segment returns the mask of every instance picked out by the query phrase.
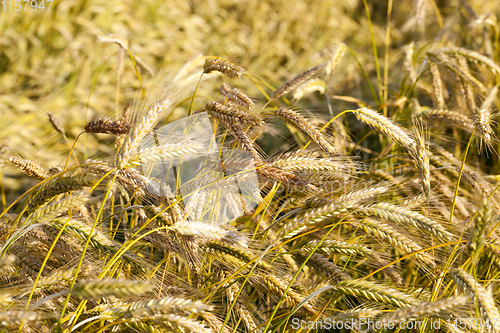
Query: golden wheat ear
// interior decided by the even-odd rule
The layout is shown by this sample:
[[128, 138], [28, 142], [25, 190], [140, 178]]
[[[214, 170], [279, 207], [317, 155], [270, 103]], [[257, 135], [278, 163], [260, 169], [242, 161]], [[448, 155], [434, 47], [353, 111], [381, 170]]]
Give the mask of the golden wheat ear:
[[41, 166], [37, 163], [31, 160], [23, 158], [16, 156], [9, 157], [9, 161], [13, 164], [22, 172], [29, 176], [39, 180], [43, 180], [48, 177], [48, 172]]

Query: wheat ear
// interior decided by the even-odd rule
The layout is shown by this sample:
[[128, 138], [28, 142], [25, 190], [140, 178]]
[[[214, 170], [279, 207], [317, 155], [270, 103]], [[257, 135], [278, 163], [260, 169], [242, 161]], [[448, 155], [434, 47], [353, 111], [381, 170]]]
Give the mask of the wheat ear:
[[26, 159], [14, 156], [9, 157], [9, 161], [19, 168], [19, 170], [28, 175], [36, 179], [41, 180], [45, 179], [48, 174], [46, 170], [37, 163], [28, 159]]
[[276, 89], [274, 91], [272, 95], [272, 99], [278, 98], [286, 94], [321, 72], [328, 65], [328, 61], [317, 66], [307, 70], [299, 74], [292, 78]]
[[[358, 227], [362, 230], [368, 234], [374, 235], [388, 241], [392, 246], [404, 252], [404, 253], [411, 254], [415, 252], [422, 250], [420, 246], [404, 235], [395, 229], [388, 225], [371, 219], [365, 219], [360, 222], [353, 223], [354, 226]], [[431, 257], [426, 253], [418, 253], [414, 256], [419, 259], [425, 263], [429, 264], [433, 266], [433, 261]]]
[[243, 71], [244, 73], [244, 68], [231, 62], [228, 60], [214, 56], [211, 56], [206, 58], [205, 64], [203, 69], [203, 73], [209, 73], [213, 71], [218, 71], [222, 73], [231, 78], [236, 77], [241, 78]]
[[[467, 292], [475, 295], [475, 300], [483, 317], [489, 319], [489, 323], [494, 323], [500, 318], [500, 314], [495, 303], [495, 301], [490, 292], [482, 285], [471, 275], [459, 268], [451, 271], [453, 279], [458, 287], [463, 290]], [[498, 332], [499, 330], [498, 325], [494, 330]]]
[[420, 303], [419, 301], [412, 296], [404, 293], [389, 286], [376, 283], [364, 280], [348, 280], [344, 281], [341, 281], [334, 287], [339, 291], [349, 295], [361, 297], [370, 300], [386, 304], [390, 304], [399, 307], [411, 306]]
[[330, 144], [314, 126], [301, 115], [289, 108], [280, 108], [275, 110], [274, 109], [274, 113], [282, 120], [286, 123], [288, 123], [295, 127], [310, 138], [321, 150], [327, 154], [333, 155], [337, 155], [335, 148]]
[[119, 121], [113, 121], [108, 118], [101, 118], [92, 120], [85, 125], [84, 128], [87, 133], [105, 133], [118, 135], [122, 134], [126, 134], [130, 131], [131, 127], [131, 123], [127, 121], [117, 120]]
[[416, 148], [416, 144], [413, 138], [408, 134], [407, 130], [394, 123], [393, 121], [374, 110], [366, 108], [361, 108], [354, 111], [354, 113], [358, 120], [374, 128], [382, 133], [394, 141], [410, 152], [414, 152]]

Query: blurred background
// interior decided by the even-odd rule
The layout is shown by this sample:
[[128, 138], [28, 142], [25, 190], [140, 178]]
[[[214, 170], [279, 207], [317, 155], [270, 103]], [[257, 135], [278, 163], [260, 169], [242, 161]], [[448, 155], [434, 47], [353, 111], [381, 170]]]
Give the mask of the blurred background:
[[[141, 78], [146, 81], [161, 70], [170, 71], [198, 56], [216, 55], [237, 63], [275, 88], [294, 75], [325, 60], [336, 43], [345, 43], [350, 49], [329, 86], [328, 94], [358, 98], [370, 103], [372, 99], [367, 80], [378, 90], [376, 64], [384, 71], [384, 59], [388, 56], [390, 97], [397, 100], [398, 85], [405, 76], [403, 69], [403, 47], [412, 41], [417, 41], [416, 49], [434, 43], [441, 47], [449, 43], [478, 51], [498, 61], [499, 55], [494, 53], [491, 41], [498, 41], [498, 27], [496, 18], [500, 12], [499, 0], [394, 0], [389, 12], [388, 0], [295, 0], [217, 0], [167, 1], [151, 0], [139, 1], [119, 0], [53, 0], [49, 11], [47, 2], [33, 10], [32, 4], [23, 3], [20, 11], [11, 10], [7, 2], [0, 13], [0, 146], [4, 157], [15, 153], [34, 160], [47, 167], [63, 163], [72, 143], [88, 120], [100, 116], [119, 117], [125, 104], [134, 100], [141, 85], [129, 54], [133, 54]], [[87, 135], [82, 144], [89, 156], [97, 154], [113, 154], [112, 138]], [[2, 168], [4, 185], [8, 195], [28, 186], [30, 181], [11, 166]], [[221, 81], [214, 78], [204, 83], [195, 102], [195, 107], [203, 105], [212, 98]], [[235, 84], [263, 104], [265, 97], [250, 80], [242, 79]], [[307, 108], [322, 110], [326, 115], [324, 99], [312, 100]], [[64, 136], [54, 130], [47, 115], [49, 111], [64, 130]], [[347, 106], [339, 99], [333, 103], [335, 113]], [[180, 108], [175, 117], [181, 117], [186, 109]], [[375, 58], [372, 42], [376, 44], [377, 54]]]

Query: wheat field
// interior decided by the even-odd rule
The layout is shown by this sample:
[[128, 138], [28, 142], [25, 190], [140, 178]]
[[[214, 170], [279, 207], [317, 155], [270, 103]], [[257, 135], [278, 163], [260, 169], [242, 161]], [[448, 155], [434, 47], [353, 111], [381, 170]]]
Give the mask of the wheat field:
[[0, 3], [0, 154], [0, 332], [468, 332], [500, 332], [500, 176], [498, 128], [500, 73], [500, 8], [497, 0], [393, 0], [187, 1], [76, 0], [43, 2]]

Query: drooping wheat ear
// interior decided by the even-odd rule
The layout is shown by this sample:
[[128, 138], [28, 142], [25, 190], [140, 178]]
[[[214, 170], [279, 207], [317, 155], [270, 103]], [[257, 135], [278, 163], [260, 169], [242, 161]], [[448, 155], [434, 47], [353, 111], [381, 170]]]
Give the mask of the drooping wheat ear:
[[363, 211], [389, 220], [404, 226], [409, 223], [419, 230], [423, 230], [432, 234], [443, 240], [450, 240], [452, 236], [441, 224], [426, 217], [417, 212], [412, 211], [405, 208], [387, 203], [381, 202], [380, 203], [364, 208]]
[[467, 246], [471, 256], [472, 263], [476, 264], [479, 258], [481, 252], [481, 248], [486, 238], [486, 235], [491, 223], [493, 212], [493, 208], [491, 202], [484, 198], [481, 201], [477, 214], [474, 225], [470, 234]]
[[[285, 290], [287, 290], [287, 283], [282, 279], [276, 276], [269, 274], [264, 275], [259, 275], [259, 277], [269, 289], [273, 292], [279, 297], [283, 297], [289, 304], [295, 305], [300, 303], [304, 301], [305, 297], [295, 291], [290, 287], [285, 295]], [[313, 315], [316, 311], [310, 303], [312, 301], [308, 301], [301, 307]]]
[[443, 65], [449, 69], [457, 75], [466, 83], [472, 85], [476, 89], [482, 94], [485, 95], [486, 93], [486, 89], [484, 85], [470, 74], [461, 69], [459, 65], [458, 65], [448, 56], [443, 53], [439, 52], [440, 53], [432, 52], [428, 52], [427, 54], [431, 60]]
[[[471, 275], [459, 268], [458, 268], [451, 271], [454, 281], [458, 288], [468, 293], [475, 295], [475, 301], [480, 310], [481, 314], [484, 319], [489, 319], [489, 323], [494, 323], [500, 318], [500, 314], [495, 303], [495, 301], [490, 292], [482, 285]], [[494, 331], [498, 332], [499, 330], [498, 326], [496, 326]]]
[[361, 297], [370, 300], [386, 304], [390, 304], [399, 307], [411, 306], [420, 303], [417, 299], [410, 295], [406, 294], [387, 285], [379, 284], [374, 282], [363, 280], [348, 280], [346, 281], [341, 281], [334, 287], [339, 291], [349, 295]]
[[254, 104], [253, 100], [240, 90], [236, 88], [232, 88], [228, 85], [224, 83], [223, 83], [220, 89], [219, 88], [219, 93], [227, 99], [225, 100], [236, 104], [248, 110], [252, 110], [254, 106]]
[[40, 180], [44, 180], [48, 174], [46, 170], [41, 166], [37, 163], [28, 159], [21, 158], [16, 156], [9, 157], [9, 161], [15, 165], [21, 171], [26, 174], [36, 179]]
[[379, 320], [383, 322], [391, 322], [395, 324], [402, 322], [412, 321], [428, 316], [438, 316], [444, 312], [451, 310], [464, 305], [470, 300], [470, 296], [459, 295], [461, 296], [456, 296], [447, 298], [432, 302], [424, 303], [418, 306], [401, 308], [391, 313], [382, 316]]
[[315, 92], [319, 92], [320, 94], [324, 94], [326, 90], [326, 83], [322, 79], [316, 78], [315, 79], [311, 79], [305, 82], [296, 89], [293, 94], [293, 98], [295, 102], [297, 102], [302, 99], [302, 98], [311, 94]]
[[391, 139], [396, 142], [404, 148], [411, 152], [415, 151], [416, 147], [416, 144], [413, 138], [408, 134], [407, 130], [394, 123], [393, 121], [374, 110], [366, 108], [361, 108], [354, 111], [354, 115], [355, 114], [358, 120], [372, 127], [385, 135]]
[[[359, 228], [368, 234], [376, 236], [388, 241], [393, 247], [402, 251], [407, 254], [410, 254], [423, 249], [420, 246], [404, 235], [395, 229], [388, 225], [371, 219], [365, 219], [360, 222], [353, 223], [354, 226]], [[414, 256], [425, 263], [433, 265], [433, 261], [431, 257], [426, 253], [419, 253]]]
[[458, 53], [474, 63], [478, 63], [485, 66], [491, 70], [495, 75], [500, 75], [500, 67], [491, 59], [475, 51], [470, 50], [463, 48], [451, 47], [441, 48], [441, 52], [443, 52], [453, 56]]
[[404, 64], [406, 71], [408, 75], [410, 85], [414, 85], [417, 80], [418, 76], [414, 66], [413, 60], [415, 43], [411, 42], [410, 44], [406, 45], [404, 49], [405, 55], [405, 59]]
[[283, 122], [290, 124], [299, 130], [304, 134], [310, 138], [321, 150], [327, 154], [332, 155], [336, 155], [338, 154], [336, 150], [322, 135], [312, 124], [301, 115], [293, 110], [289, 108], [279, 108], [273, 111]]
[[131, 127], [131, 123], [127, 121], [118, 120], [114, 121], [108, 118], [105, 117], [101, 118], [92, 120], [85, 125], [84, 128], [87, 133], [105, 133], [118, 135], [121, 134], [126, 134], [130, 131]]
[[413, 127], [414, 137], [416, 144], [416, 149], [412, 155], [415, 161], [416, 166], [419, 172], [423, 188], [427, 199], [431, 198], [430, 197], [430, 190], [431, 186], [430, 179], [429, 147], [428, 148], [428, 143], [425, 138], [425, 134], [426, 127], [420, 119], [414, 118], [413, 121], [414, 125]]
[[434, 97], [436, 102], [436, 106], [438, 110], [445, 110], [446, 106], [444, 97], [443, 92], [443, 85], [440, 74], [438, 66], [435, 62], [431, 61], [430, 62], [430, 69], [432, 78]]
[[59, 121], [56, 119], [52, 113], [48, 112], [47, 115], [49, 119], [49, 121], [57, 132], [58, 132], [64, 136], [65, 134], [65, 132], [64, 128], [60, 125]]
[[152, 291], [154, 286], [148, 281], [117, 280], [118, 279], [104, 278], [106, 279], [98, 280], [100, 279], [78, 282], [71, 291], [72, 296], [82, 299], [98, 299], [102, 297], [110, 296], [112, 295], [118, 297], [134, 295], [143, 295]]
[[224, 124], [234, 122], [238, 122], [243, 125], [262, 126], [264, 122], [261, 117], [251, 114], [236, 107], [231, 103], [222, 104], [218, 102], [210, 102], [205, 105], [207, 113]]
[[278, 98], [286, 94], [302, 84], [306, 81], [312, 78], [321, 72], [328, 65], [328, 61], [317, 66], [307, 70], [299, 74], [292, 78], [276, 89], [274, 91], [272, 95], [272, 99]]
[[228, 60], [214, 56], [206, 57], [205, 65], [204, 66], [203, 73], [209, 73], [213, 71], [218, 71], [222, 73], [231, 78], [237, 77], [240, 78], [245, 69], [242, 67], [233, 63]]
[[468, 116], [461, 113], [448, 110], [427, 109], [422, 111], [419, 115], [427, 118], [432, 119], [439, 120], [441, 124], [446, 125], [450, 123], [454, 123], [458, 125], [466, 131], [471, 132], [474, 130], [474, 125], [473, 120], [468, 117]]
[[493, 114], [491, 110], [491, 107], [497, 96], [499, 86], [497, 84], [490, 92], [479, 109], [474, 114], [474, 123], [476, 130], [476, 132], [480, 140], [480, 150], [482, 150], [482, 146], [484, 143], [487, 149], [491, 149], [493, 142], [495, 139], [495, 134], [492, 128], [493, 120]]
[[[317, 250], [318, 253], [324, 253], [328, 255], [338, 254], [359, 255], [363, 256], [371, 254], [373, 251], [366, 247], [361, 245], [355, 244], [351, 244], [344, 242], [331, 239], [327, 239], [329, 240], [324, 240], [320, 246]], [[313, 240], [301, 247], [301, 250], [308, 252], [311, 252], [317, 245], [321, 241], [317, 240]]]

